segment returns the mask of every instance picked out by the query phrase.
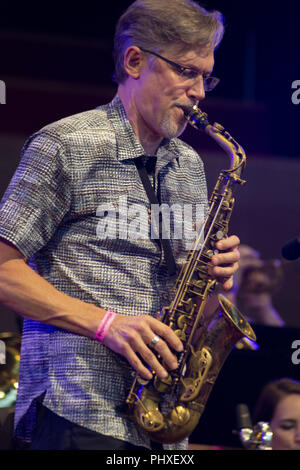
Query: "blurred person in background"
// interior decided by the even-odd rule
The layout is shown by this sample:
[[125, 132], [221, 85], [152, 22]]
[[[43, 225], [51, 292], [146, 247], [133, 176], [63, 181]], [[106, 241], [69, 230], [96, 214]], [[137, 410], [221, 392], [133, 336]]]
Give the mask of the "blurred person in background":
[[234, 284], [232, 289], [224, 294], [233, 304], [237, 306], [250, 323], [272, 326], [284, 326], [285, 324], [283, 320], [273, 304], [272, 299], [273, 295], [280, 286], [282, 275], [280, 260], [263, 261], [258, 251], [247, 245], [240, 245], [239, 249], [240, 257], [239, 268], [234, 277]]
[[269, 423], [273, 432], [272, 447], [273, 450], [300, 450], [300, 382], [290, 378], [282, 378], [278, 380], [270, 382], [264, 386], [255, 406], [253, 416], [253, 422], [265, 421]]

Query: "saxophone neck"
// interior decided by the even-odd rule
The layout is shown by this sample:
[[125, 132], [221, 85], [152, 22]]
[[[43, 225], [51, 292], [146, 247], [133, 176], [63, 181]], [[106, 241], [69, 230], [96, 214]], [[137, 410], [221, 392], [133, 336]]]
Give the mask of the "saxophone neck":
[[202, 111], [196, 105], [185, 111], [185, 117], [191, 125], [199, 130], [203, 130], [208, 135], [215, 140], [218, 145], [226, 152], [230, 159], [231, 163], [228, 171], [237, 174], [239, 177], [242, 173], [246, 163], [246, 155], [244, 150], [238, 142], [225, 130], [223, 126], [218, 123], [210, 124], [207, 114]]
[[221, 148], [226, 152], [230, 159], [231, 163], [229, 171], [238, 175], [239, 176], [241, 175], [244, 169], [246, 162], [246, 155], [244, 150], [241, 146], [224, 128], [224, 127], [217, 123], [215, 123], [212, 125], [210, 124], [205, 127], [205, 131], [210, 137], [214, 139]]

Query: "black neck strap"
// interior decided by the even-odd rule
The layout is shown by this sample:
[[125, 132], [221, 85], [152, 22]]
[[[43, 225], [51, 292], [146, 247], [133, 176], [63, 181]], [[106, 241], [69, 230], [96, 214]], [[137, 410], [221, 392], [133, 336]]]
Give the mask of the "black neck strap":
[[[143, 162], [143, 158], [136, 158], [134, 161], [143, 185], [149, 200], [151, 204], [159, 204], [157, 197], [153, 188], [150, 182], [148, 174]], [[174, 276], [176, 273], [176, 265], [173, 254], [171, 246], [169, 240], [162, 238], [162, 234], [163, 222], [162, 218], [160, 218], [159, 231], [159, 236], [161, 245], [164, 252], [165, 259], [167, 264], [168, 272], [170, 276]], [[161, 217], [161, 211], [160, 214]]]

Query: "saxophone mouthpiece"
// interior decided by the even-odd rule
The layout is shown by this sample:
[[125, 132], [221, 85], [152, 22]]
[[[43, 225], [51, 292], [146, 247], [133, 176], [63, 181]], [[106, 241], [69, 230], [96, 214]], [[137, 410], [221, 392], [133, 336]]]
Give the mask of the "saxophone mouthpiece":
[[193, 110], [194, 106], [190, 105], [182, 105], [181, 107], [184, 112], [185, 116], [187, 117]]
[[211, 123], [209, 123], [207, 114], [205, 113], [199, 108], [195, 105], [191, 107], [183, 107], [184, 112], [186, 118], [191, 125], [196, 128], [204, 130]]

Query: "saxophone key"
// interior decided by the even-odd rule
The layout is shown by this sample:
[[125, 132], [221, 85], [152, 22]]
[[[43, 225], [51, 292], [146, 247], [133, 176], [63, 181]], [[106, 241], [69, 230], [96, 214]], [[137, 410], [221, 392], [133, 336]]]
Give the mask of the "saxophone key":
[[[192, 314], [196, 306], [196, 304], [194, 303], [192, 298], [187, 299], [189, 300], [184, 301], [183, 300], [179, 306], [184, 308], [185, 312]], [[181, 316], [178, 318], [181, 319]]]
[[155, 376], [153, 383], [154, 388], [160, 393], [166, 393], [172, 383], [172, 378], [170, 374], [165, 378], [161, 379], [158, 378], [158, 376]]
[[189, 410], [185, 407], [181, 405], [178, 405], [172, 410], [171, 415], [172, 422], [179, 426], [182, 426], [186, 424], [190, 419], [190, 414]]
[[207, 257], [211, 259], [213, 257], [214, 253], [214, 251], [212, 250], [207, 250], [206, 255]]
[[226, 131], [225, 130], [224, 127], [219, 123], [215, 122], [213, 125], [213, 130], [219, 131], [219, 132], [223, 133], [224, 131], [226, 132], [226, 135], [227, 133], [229, 138], [230, 136], [230, 134]]
[[182, 331], [185, 326], [186, 322], [186, 317], [185, 315], [181, 315], [177, 320], [177, 325], [180, 331]]
[[145, 379], [138, 375], [136, 378], [137, 383], [144, 386], [147, 385], [148, 385], [148, 383], [152, 380]]
[[219, 240], [220, 240], [224, 238], [224, 234], [220, 229], [215, 235], [218, 241]]
[[210, 237], [211, 246], [214, 247], [217, 242], [221, 240], [225, 237], [224, 232], [222, 230], [218, 230], [217, 232]]
[[185, 342], [187, 338], [187, 337], [184, 331], [183, 331], [179, 329], [174, 331], [176, 332], [175, 333], [181, 341]]
[[139, 417], [139, 421], [142, 427], [147, 431], [154, 431], [156, 432], [160, 430], [164, 427], [164, 419], [163, 415], [159, 412], [160, 411], [156, 409], [150, 411], [146, 413], [141, 413]]

